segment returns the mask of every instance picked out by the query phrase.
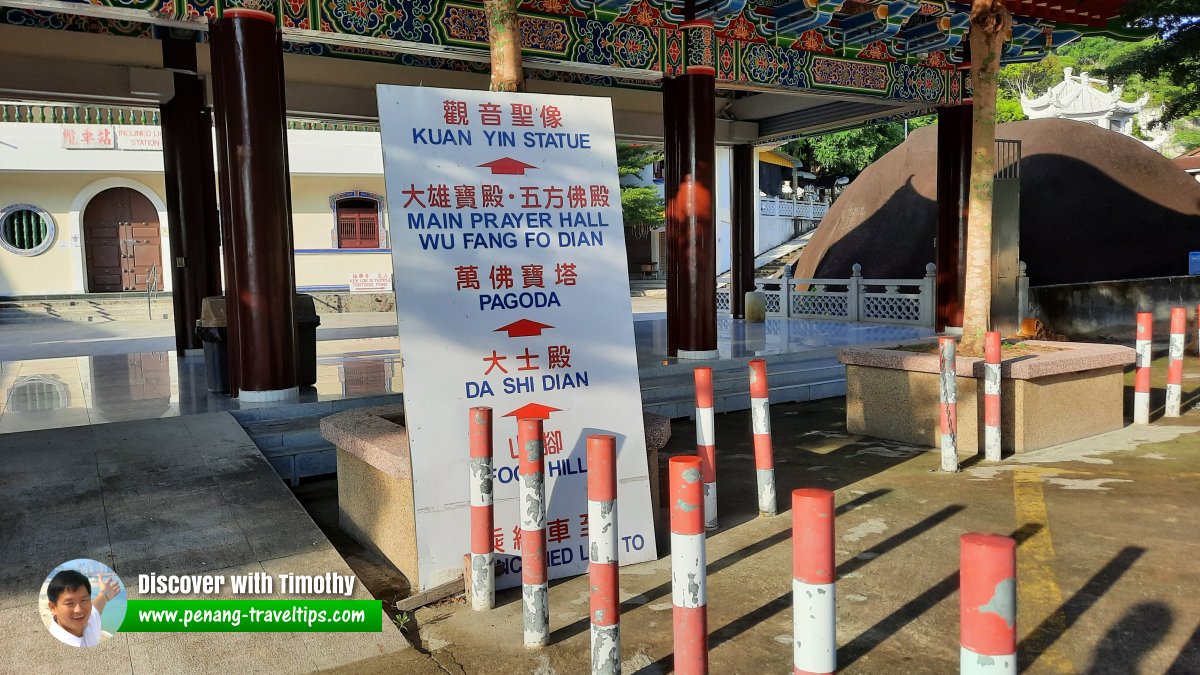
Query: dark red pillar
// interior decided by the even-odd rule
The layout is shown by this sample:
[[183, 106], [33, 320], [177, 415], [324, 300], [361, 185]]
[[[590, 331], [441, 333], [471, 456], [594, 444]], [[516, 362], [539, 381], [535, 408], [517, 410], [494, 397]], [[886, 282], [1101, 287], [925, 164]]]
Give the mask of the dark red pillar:
[[754, 239], [756, 194], [755, 190], [754, 147], [748, 143], [732, 148], [731, 201], [731, 293], [730, 301], [732, 318], [745, 319], [745, 293], [754, 289]]
[[173, 259], [163, 261], [163, 275], [172, 274], [176, 349], [179, 356], [203, 346], [193, 331], [204, 297], [221, 294], [219, 255], [219, 226], [217, 219], [212, 141], [211, 116], [206, 109], [204, 80], [197, 75], [196, 45], [193, 32], [171, 30], [163, 42], [163, 66], [174, 71], [174, 97], [160, 107], [169, 231]]
[[667, 127], [671, 133], [666, 139], [667, 181], [665, 185], [668, 242], [670, 249], [668, 261], [668, 322], [670, 355], [682, 358], [715, 358], [717, 354], [715, 291], [716, 259], [715, 206], [715, 76], [711, 69], [693, 68], [664, 87], [664, 115], [673, 116]]
[[970, 105], [938, 108], [937, 143], [937, 182], [938, 224], [936, 240], [936, 296], [937, 300], [936, 329], [941, 332], [948, 326], [962, 327], [962, 322], [965, 281], [965, 255], [971, 144], [972, 110]]
[[292, 255], [293, 243], [287, 208], [289, 198], [281, 44], [273, 15], [257, 10], [226, 10], [211, 32], [219, 160], [225, 252], [227, 309], [230, 327], [231, 387], [243, 401], [285, 400], [297, 395], [295, 332], [293, 305], [295, 287]]

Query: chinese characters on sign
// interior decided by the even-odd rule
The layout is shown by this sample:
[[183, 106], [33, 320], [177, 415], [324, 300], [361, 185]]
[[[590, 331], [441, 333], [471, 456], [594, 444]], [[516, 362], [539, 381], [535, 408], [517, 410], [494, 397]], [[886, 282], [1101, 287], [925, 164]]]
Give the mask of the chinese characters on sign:
[[64, 125], [62, 127], [62, 143], [64, 149], [112, 149], [116, 147], [116, 138], [111, 125]]
[[67, 149], [109, 149], [155, 151], [162, 151], [162, 141], [161, 128], [157, 126], [64, 124], [62, 128], [62, 148]]
[[474, 405], [494, 408], [495, 541], [498, 587], [520, 584], [519, 521], [517, 511], [517, 416], [544, 418], [549, 575], [553, 578], [583, 573], [587, 567], [586, 435], [609, 432], [618, 438], [619, 516], [622, 564], [655, 558], [639, 381], [637, 372], [610, 103], [608, 99], [380, 86], [378, 92], [393, 243], [393, 262], [404, 373], [406, 417], [413, 467], [421, 589], [461, 576], [461, 555], [469, 549], [467, 411]]
[[349, 287], [351, 292], [375, 292], [382, 293], [392, 291], [392, 272], [376, 272], [372, 273], [362, 272], [351, 273]]

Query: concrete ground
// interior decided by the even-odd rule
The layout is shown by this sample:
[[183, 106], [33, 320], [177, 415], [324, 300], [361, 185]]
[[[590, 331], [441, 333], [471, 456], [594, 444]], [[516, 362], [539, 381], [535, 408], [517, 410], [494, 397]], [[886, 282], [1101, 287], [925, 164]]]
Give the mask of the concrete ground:
[[[0, 531], [0, 633], [5, 639], [0, 655], [0, 673], [83, 671], [103, 673], [304, 672], [347, 664], [367, 656], [409, 649], [404, 637], [385, 619], [383, 634], [171, 633], [118, 633], [92, 650], [59, 644], [46, 630], [38, 613], [38, 591], [51, 570], [70, 559], [90, 558], [110, 566], [123, 581], [129, 598], [136, 599], [138, 574], [297, 574], [352, 573], [346, 564], [230, 414], [209, 414], [0, 435], [0, 502], [4, 507]], [[371, 598], [360, 586], [354, 597]]]
[[[1018, 633], [1024, 673], [1200, 673], [1200, 540], [1200, 410], [1194, 410], [1200, 377], [1188, 377], [1185, 417], [1119, 431], [991, 464], [967, 460], [960, 474], [940, 474], [936, 452], [846, 435], [843, 399], [772, 406], [781, 515], [757, 518], [749, 415], [736, 413], [717, 416], [721, 528], [708, 537], [709, 638], [712, 673], [787, 672], [791, 657], [790, 534], [786, 496], [792, 488], [818, 486], [837, 491], [837, 526], [839, 671], [849, 673], [950, 673], [958, 664], [957, 543], [960, 534], [981, 529], [1018, 538]], [[519, 593], [503, 591], [493, 612], [472, 613], [460, 599], [434, 604], [401, 619], [403, 633], [387, 621], [382, 634], [119, 634], [96, 650], [81, 651], [59, 645], [43, 630], [36, 608], [37, 587], [50, 569], [69, 558], [88, 556], [109, 564], [128, 581], [143, 572], [195, 573], [222, 570], [358, 574], [374, 597], [392, 600], [397, 590], [377, 563], [364, 575], [364, 563], [322, 533], [227, 413], [219, 413], [0, 435], [0, 634], [7, 637], [0, 673], [95, 669], [111, 672], [151, 672], [574, 673], [588, 670], [587, 581], [582, 577], [556, 582], [551, 589], [551, 646], [536, 652], [522, 648]], [[670, 673], [672, 663], [669, 558], [622, 569], [623, 659], [626, 673]], [[660, 459], [693, 452], [694, 431], [690, 421], [676, 420], [671, 441]], [[1156, 364], [1155, 387], [1161, 387], [1162, 362]], [[659, 554], [666, 554], [664, 531], [659, 533]]]
[[[839, 672], [851, 673], [950, 673], [958, 670], [958, 536], [969, 531], [990, 531], [1018, 538], [1018, 639], [1023, 673], [1200, 673], [1200, 544], [1195, 523], [1200, 519], [1200, 411], [1189, 410], [1182, 419], [1122, 430], [993, 464], [966, 460], [961, 474], [938, 473], [938, 455], [926, 450], [845, 435], [842, 399], [771, 407], [780, 496], [799, 486], [835, 489], [839, 512], [837, 524]], [[708, 619], [711, 673], [789, 673], [791, 661], [790, 514], [783, 499], [779, 517], [759, 518], [754, 507], [754, 473], [748, 414], [717, 416], [721, 529], [708, 537]], [[551, 646], [534, 652], [522, 648], [519, 592], [500, 592], [497, 610], [474, 613], [460, 600], [420, 609], [406, 630], [423, 648], [347, 665], [340, 673], [576, 673], [588, 670], [587, 582], [583, 577], [556, 582], [551, 589]], [[662, 673], [672, 671], [670, 559], [622, 568], [622, 656], [625, 673]], [[667, 454], [692, 453], [694, 434], [691, 423], [678, 419]]]

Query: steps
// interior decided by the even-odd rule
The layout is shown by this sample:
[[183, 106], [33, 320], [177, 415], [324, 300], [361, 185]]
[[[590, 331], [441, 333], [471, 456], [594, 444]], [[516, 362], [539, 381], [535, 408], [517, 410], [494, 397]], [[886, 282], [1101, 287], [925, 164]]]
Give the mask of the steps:
[[260, 451], [280, 476], [294, 487], [305, 477], [336, 473], [336, 448], [320, 435], [319, 424], [322, 417], [353, 408], [400, 404], [402, 400], [401, 393], [377, 396], [236, 410], [230, 412], [243, 427]]
[[[320, 418], [352, 408], [402, 404], [402, 393], [378, 396], [237, 410], [231, 412], [278, 474], [295, 487], [303, 477], [337, 473], [335, 447], [320, 435]], [[772, 404], [806, 401], [845, 395], [845, 369], [837, 360], [837, 350], [832, 348], [797, 354], [770, 355], [766, 357]], [[677, 363], [667, 366], [655, 366], [639, 369], [644, 411], [672, 417], [692, 417], [695, 409], [693, 370], [697, 363]], [[748, 364], [752, 356], [713, 363], [714, 406], [717, 413], [749, 409]]]
[[[754, 260], [755, 270], [754, 274], [755, 278], [777, 278], [781, 276], [783, 267], [799, 258], [804, 248], [815, 233], [815, 228], [807, 231], [756, 256]], [[726, 270], [717, 275], [721, 277], [730, 274], [732, 270]]]
[[755, 278], [780, 278], [785, 266], [799, 259], [803, 249], [801, 248], [789, 253], [787, 253], [760, 267], [755, 270]]
[[631, 297], [666, 297], [666, 281], [658, 279], [630, 279], [630, 293]]
[[[754, 358], [766, 358], [771, 403], [801, 402], [845, 395], [845, 370], [837, 359], [837, 350], [832, 348], [797, 354], [781, 354], [762, 357], [748, 357], [702, 364], [713, 366], [714, 408], [717, 413], [749, 409], [748, 362]], [[643, 408], [647, 411], [674, 418], [694, 416], [695, 407], [693, 369], [701, 363], [678, 363], [667, 366], [656, 366], [640, 369]]]
[[173, 310], [171, 297], [160, 296], [148, 304], [145, 295], [134, 296], [46, 299], [34, 299], [0, 301], [0, 325], [13, 325], [60, 322], [65, 321], [88, 323], [106, 323], [116, 321], [170, 320]]

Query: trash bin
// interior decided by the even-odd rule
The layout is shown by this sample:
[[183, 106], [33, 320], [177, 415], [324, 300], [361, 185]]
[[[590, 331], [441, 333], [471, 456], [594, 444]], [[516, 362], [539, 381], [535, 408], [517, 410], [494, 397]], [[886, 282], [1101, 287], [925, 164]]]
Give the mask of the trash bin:
[[296, 294], [294, 298], [294, 317], [296, 328], [296, 370], [297, 386], [306, 387], [314, 385], [317, 379], [316, 330], [320, 323], [320, 319], [317, 313], [313, 296], [302, 294]]
[[204, 344], [204, 353], [205, 367], [208, 390], [213, 393], [225, 394], [229, 392], [229, 372], [226, 311], [224, 296], [205, 297], [202, 303], [201, 318], [196, 321], [195, 333]]
[[[196, 334], [204, 343], [205, 364], [209, 391], [215, 393], [229, 393], [229, 374], [226, 306], [224, 296], [214, 296], [203, 299], [201, 317], [196, 324]], [[298, 387], [314, 386], [316, 380], [316, 328], [321, 324], [312, 296], [296, 293], [293, 306], [296, 342], [296, 378]]]

